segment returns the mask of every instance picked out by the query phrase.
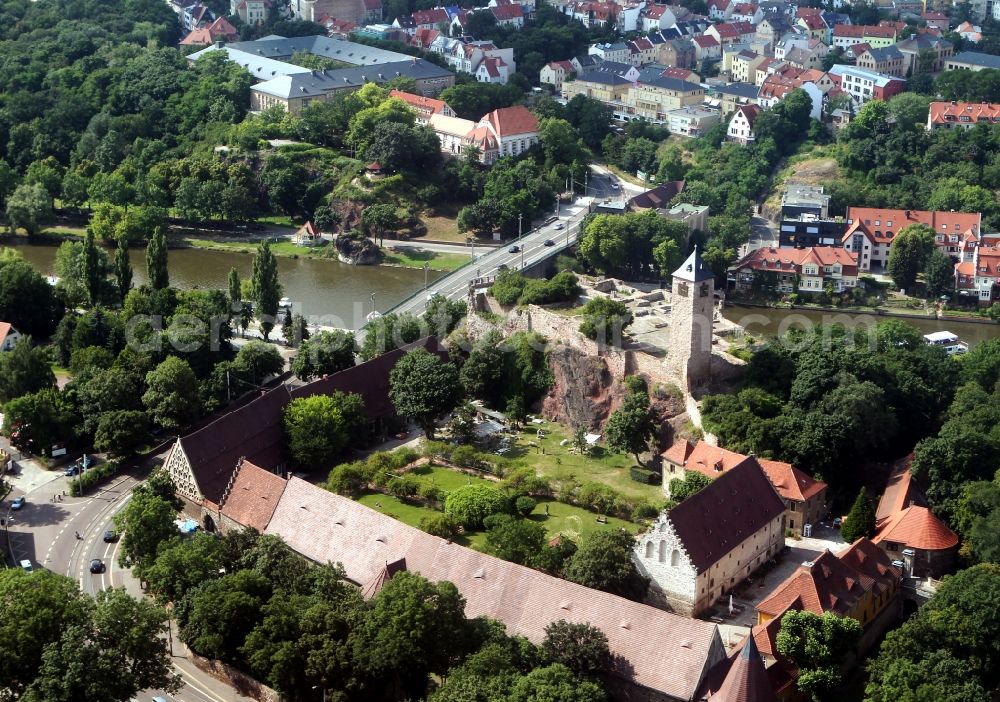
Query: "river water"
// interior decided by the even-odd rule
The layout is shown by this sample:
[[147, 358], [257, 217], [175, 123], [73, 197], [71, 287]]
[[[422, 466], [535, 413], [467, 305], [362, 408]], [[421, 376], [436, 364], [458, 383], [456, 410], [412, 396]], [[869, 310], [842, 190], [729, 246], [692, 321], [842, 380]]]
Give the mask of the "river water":
[[[375, 309], [384, 312], [423, 287], [425, 273], [421, 270], [383, 266], [353, 266], [327, 259], [278, 257], [279, 278], [286, 296], [295, 303], [295, 311], [305, 314], [311, 323], [334, 327], [355, 329], [363, 325], [365, 316], [372, 310], [371, 293], [375, 292]], [[226, 289], [229, 269], [235, 266], [243, 279], [251, 275], [252, 256], [248, 254], [197, 249], [171, 249], [168, 254], [170, 280], [172, 285], [181, 289]], [[54, 261], [57, 247], [14, 243], [24, 258], [43, 274], [54, 274]], [[146, 281], [145, 249], [132, 249], [130, 253], [134, 274], [134, 284], [138, 286]], [[444, 274], [428, 270], [428, 283]]]
[[894, 319], [910, 324], [925, 334], [936, 331], [949, 331], [957, 335], [971, 347], [989, 339], [1000, 337], [1000, 324], [983, 324], [957, 321], [950, 319], [935, 319], [912, 317], [893, 317], [851, 312], [825, 312], [799, 309], [793, 310], [768, 308], [744, 307], [728, 303], [723, 311], [723, 317], [743, 326], [749, 334], [757, 336], [779, 336], [791, 329], [803, 329], [826, 323], [839, 323], [849, 328], [873, 326], [885, 320]]

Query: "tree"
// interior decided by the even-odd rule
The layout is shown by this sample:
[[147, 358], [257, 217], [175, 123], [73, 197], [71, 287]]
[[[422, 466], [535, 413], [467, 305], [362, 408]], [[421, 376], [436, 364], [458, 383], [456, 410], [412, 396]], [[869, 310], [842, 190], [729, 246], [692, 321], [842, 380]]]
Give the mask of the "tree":
[[384, 237], [386, 232], [395, 230], [399, 225], [399, 219], [396, 213], [396, 209], [393, 205], [385, 204], [376, 204], [365, 207], [361, 214], [361, 225], [364, 232], [379, 240], [379, 245], [384, 247]]
[[52, 286], [29, 264], [21, 260], [0, 261], [0, 317], [22, 333], [44, 338], [53, 332], [57, 321], [62, 312], [55, 298]]
[[309, 339], [310, 335], [306, 321], [303, 315], [297, 313], [293, 315], [286, 312], [285, 321], [285, 325], [282, 330], [282, 334], [287, 344], [293, 348], [298, 348], [305, 341]]
[[449, 492], [445, 502], [445, 514], [452, 517], [467, 529], [482, 529], [484, 519], [491, 515], [505, 513], [507, 509], [507, 498], [503, 491], [493, 485], [480, 483], [482, 484], [466, 485]]
[[228, 295], [231, 310], [234, 314], [238, 312], [242, 303], [242, 290], [240, 278], [238, 270], [233, 266], [229, 272], [227, 277]]
[[19, 339], [12, 350], [0, 354], [0, 403], [5, 403], [14, 398], [55, 386], [55, 377], [49, 364], [48, 355], [44, 349], [34, 347], [30, 335]]
[[623, 301], [602, 297], [596, 297], [589, 300], [582, 308], [583, 321], [580, 325], [580, 332], [586, 336], [596, 340], [601, 344], [609, 344], [620, 348], [625, 328], [633, 322], [633, 316]]
[[266, 341], [274, 325], [281, 296], [281, 287], [279, 283], [277, 261], [270, 249], [269, 244], [266, 240], [260, 244], [253, 260], [251, 279], [251, 297], [257, 305], [257, 316], [260, 321], [261, 330]]
[[284, 367], [284, 360], [277, 348], [270, 344], [256, 340], [252, 340], [241, 346], [234, 360], [234, 364], [241, 375], [248, 377], [251, 385], [256, 386], [263, 382], [267, 377], [281, 373]]
[[861, 624], [855, 619], [827, 612], [821, 616], [809, 611], [789, 610], [782, 617], [781, 628], [777, 636], [777, 649], [799, 667], [800, 673], [797, 685], [801, 691], [812, 696], [814, 702], [821, 702], [829, 697], [830, 692], [841, 680], [839, 665], [858, 643], [862, 632]]
[[25, 689], [37, 676], [42, 665], [45, 649], [57, 643], [66, 628], [86, 622], [89, 614], [87, 602], [76, 581], [41, 568], [29, 573], [18, 568], [0, 570], [0, 650], [3, 660], [0, 670], [0, 682], [6, 690], [16, 693]]
[[202, 583], [217, 578], [224, 565], [225, 546], [217, 535], [204, 532], [198, 532], [188, 537], [176, 537], [160, 545], [155, 560], [143, 569], [141, 575], [151, 591], [155, 593], [158, 603], [178, 602], [190, 591]]
[[52, 215], [52, 197], [41, 184], [22, 184], [17, 187], [7, 200], [6, 211], [12, 234], [19, 228], [24, 229], [29, 237], [38, 234], [41, 222]]
[[936, 248], [928, 256], [924, 269], [924, 278], [928, 296], [935, 297], [949, 293], [954, 289], [954, 265], [950, 257], [942, 251]]
[[331, 375], [354, 366], [356, 345], [353, 333], [338, 330], [334, 331], [322, 331], [302, 343], [291, 365], [292, 372], [301, 379], [306, 381], [326, 375]]
[[485, 552], [504, 560], [523, 565], [532, 565], [546, 544], [546, 530], [541, 524], [525, 519], [518, 519], [511, 515], [503, 514], [491, 526], [487, 531], [485, 546]]
[[857, 539], [863, 537], [870, 537], [874, 535], [875, 527], [875, 513], [864, 487], [862, 487], [847, 516], [841, 528], [842, 535], [846, 543], [852, 543]]
[[118, 243], [113, 265], [120, 303], [124, 304], [125, 298], [132, 287], [133, 273], [129, 257], [128, 244], [125, 239], [121, 239]]
[[457, 367], [424, 349], [420, 348], [411, 351], [398, 360], [390, 374], [390, 397], [398, 414], [415, 422], [424, 432], [428, 439], [433, 439], [436, 421], [440, 417], [455, 408], [461, 398], [461, 388]]
[[188, 591], [176, 609], [181, 639], [196, 652], [204, 656], [230, 661], [239, 660], [239, 650], [262, 617], [262, 608], [271, 596], [272, 590], [269, 578], [252, 570], [240, 570], [206, 582]]
[[467, 306], [464, 300], [449, 301], [446, 297], [440, 294], [435, 294], [427, 303], [424, 319], [430, 327], [431, 333], [441, 338], [447, 337], [458, 325], [465, 316], [467, 311]]
[[145, 413], [137, 410], [121, 410], [103, 413], [98, 420], [94, 438], [94, 445], [97, 450], [106, 452], [112, 455], [121, 457], [130, 455], [149, 438], [147, 417]]
[[364, 404], [359, 394], [336, 392], [332, 395], [317, 395], [293, 400], [286, 408], [284, 416], [284, 427], [290, 453], [300, 463], [312, 469], [331, 465], [334, 459], [348, 444], [364, 424]]
[[585, 623], [572, 623], [565, 620], [561, 620], [548, 624], [545, 628], [545, 637], [541, 645], [542, 653], [549, 662], [563, 664], [577, 676], [593, 676], [608, 669], [611, 663], [611, 657], [607, 636], [595, 626]]
[[923, 269], [928, 256], [934, 248], [934, 233], [928, 226], [920, 224], [912, 224], [903, 228], [893, 240], [888, 259], [887, 270], [896, 285], [902, 289], [911, 288], [917, 279], [917, 274]]
[[122, 534], [119, 560], [122, 567], [137, 566], [141, 569], [152, 563], [155, 558], [160, 545], [177, 535], [177, 529], [175, 524], [176, 510], [171, 502], [149, 491], [135, 491], [124, 509], [114, 516], [115, 525]]
[[685, 472], [683, 479], [679, 478], [672, 478], [669, 483], [670, 495], [672, 499], [679, 503], [687, 499], [711, 483], [711, 479], [696, 470], [689, 470]]
[[99, 303], [104, 276], [104, 271], [95, 240], [93, 231], [89, 228], [85, 234], [83, 249], [83, 273], [84, 281], [90, 303], [95, 304]]
[[97, 593], [89, 622], [67, 626], [57, 644], [46, 648], [38, 676], [26, 692], [24, 699], [28, 702], [72, 702], [93, 698], [97, 689], [101, 699], [125, 702], [142, 690], [152, 688], [178, 692], [182, 679], [175, 673], [162, 636], [166, 628], [167, 614], [151, 602], [134, 598], [123, 589], [111, 588]]
[[3, 430], [14, 445], [34, 451], [48, 452], [50, 446], [73, 435], [74, 428], [80, 423], [80, 419], [74, 415], [69, 401], [54, 388], [48, 388], [38, 392], [20, 396], [4, 404], [4, 421]]
[[175, 356], [170, 356], [145, 376], [147, 389], [141, 398], [153, 422], [167, 430], [174, 431], [188, 425], [199, 415], [200, 403], [197, 391], [197, 378], [187, 362]]
[[648, 442], [655, 432], [655, 427], [650, 409], [648, 395], [644, 391], [631, 393], [625, 400], [622, 406], [610, 415], [605, 430], [608, 447], [617, 452], [630, 453], [634, 456], [637, 464], [642, 465], [639, 454], [648, 448]]
[[389, 313], [373, 319], [367, 324], [364, 342], [359, 350], [359, 354], [363, 360], [368, 361], [377, 356], [418, 340], [423, 334], [419, 319], [408, 313], [401, 314]]
[[607, 694], [600, 685], [590, 680], [582, 680], [575, 677], [569, 669], [558, 663], [546, 667], [538, 668], [519, 678], [512, 688], [508, 699], [512, 702], [592, 702], [605, 702]]
[[588, 533], [581, 541], [579, 548], [569, 559], [564, 570], [564, 577], [573, 582], [638, 601], [644, 599], [649, 582], [638, 573], [632, 560], [632, 551], [635, 544], [634, 536], [621, 529], [609, 529]]
[[169, 287], [169, 276], [167, 262], [167, 255], [166, 235], [164, 230], [158, 229], [149, 240], [146, 251], [147, 278], [152, 289], [161, 290]]

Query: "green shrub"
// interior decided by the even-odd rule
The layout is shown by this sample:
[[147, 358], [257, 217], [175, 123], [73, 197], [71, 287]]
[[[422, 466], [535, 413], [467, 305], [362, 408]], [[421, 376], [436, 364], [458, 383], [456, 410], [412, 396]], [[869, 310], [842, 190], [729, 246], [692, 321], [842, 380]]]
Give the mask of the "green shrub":
[[530, 515], [537, 505], [537, 501], [531, 497], [527, 496], [521, 496], [516, 499], [515, 506], [517, 511], [524, 516]]
[[447, 495], [447, 492], [432, 483], [424, 481], [419, 485], [418, 495], [429, 502], [438, 503], [443, 503]]
[[631, 516], [633, 521], [637, 521], [645, 519], [652, 519], [657, 517], [660, 511], [653, 505], [647, 502], [640, 502], [633, 508]]
[[643, 469], [637, 466], [630, 467], [630, 476], [632, 480], [645, 484], [656, 484], [659, 482], [660, 478], [659, 474], [649, 470]]
[[414, 478], [410, 476], [395, 477], [388, 481], [386, 489], [389, 494], [399, 499], [405, 499], [413, 496], [417, 494], [420, 488], [420, 483]]
[[432, 535], [451, 540], [458, 536], [461, 532], [461, 527], [454, 518], [446, 514], [436, 514], [422, 518], [419, 524], [420, 529]]
[[353, 497], [361, 493], [367, 485], [368, 481], [364, 467], [359, 463], [337, 465], [331, 472], [327, 484], [327, 490], [348, 497]]
[[530, 495], [549, 496], [553, 493], [548, 479], [537, 475], [534, 470], [528, 467], [519, 467], [509, 473], [502, 483], [503, 488], [511, 491]]
[[506, 522], [515, 520], [513, 516], [507, 513], [495, 513], [489, 515], [483, 519], [483, 528], [488, 531], [494, 529], [498, 526]]
[[454, 448], [451, 453], [451, 463], [459, 467], [479, 470], [483, 469], [483, 464], [482, 455], [474, 447], [467, 445], [463, 445]]
[[578, 501], [586, 507], [601, 514], [607, 515], [613, 513], [621, 502], [620, 494], [611, 487], [601, 483], [589, 482], [582, 485], [579, 490], [577, 496]]
[[110, 460], [98, 466], [89, 469], [70, 482], [70, 494], [73, 496], [81, 496], [98, 484], [105, 481], [117, 473], [119, 466], [118, 461]]
[[482, 527], [484, 519], [489, 515], [504, 512], [507, 505], [507, 496], [500, 488], [487, 484], [479, 484], [463, 486], [449, 493], [445, 502], [445, 513], [451, 515], [464, 527], [468, 529], [477, 529]]

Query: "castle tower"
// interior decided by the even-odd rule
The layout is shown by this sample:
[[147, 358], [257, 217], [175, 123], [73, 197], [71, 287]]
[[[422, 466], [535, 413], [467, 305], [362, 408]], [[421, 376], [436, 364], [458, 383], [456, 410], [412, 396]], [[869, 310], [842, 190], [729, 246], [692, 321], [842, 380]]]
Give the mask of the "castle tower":
[[673, 375], [680, 380], [682, 389], [689, 390], [709, 380], [711, 368], [714, 274], [700, 257], [696, 248], [689, 257], [673, 274], [668, 354], [665, 362]]

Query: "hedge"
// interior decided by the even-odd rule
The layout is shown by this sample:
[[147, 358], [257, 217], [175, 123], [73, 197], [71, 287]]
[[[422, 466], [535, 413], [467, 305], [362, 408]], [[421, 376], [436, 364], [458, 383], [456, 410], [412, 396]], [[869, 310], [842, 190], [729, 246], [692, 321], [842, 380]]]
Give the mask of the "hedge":
[[637, 466], [630, 467], [630, 475], [631, 479], [637, 482], [645, 484], [658, 484], [660, 479], [659, 474], [649, 470], [643, 469]]
[[118, 462], [113, 460], [109, 460], [93, 468], [86, 470], [78, 477], [70, 481], [70, 494], [73, 496], [80, 496], [89, 489], [106, 480], [116, 474], [119, 468]]

